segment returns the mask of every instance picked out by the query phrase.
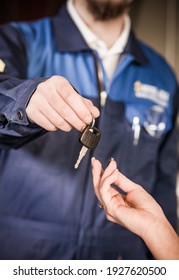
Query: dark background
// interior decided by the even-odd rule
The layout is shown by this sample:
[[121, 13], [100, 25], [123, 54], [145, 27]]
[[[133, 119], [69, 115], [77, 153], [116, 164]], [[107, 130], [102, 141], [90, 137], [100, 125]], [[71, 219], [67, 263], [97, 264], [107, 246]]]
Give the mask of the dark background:
[[[67, 1], [65, 0], [29, 0], [31, 1], [23, 0], [0, 0], [0, 24], [5, 23], [11, 21], [25, 21], [37, 19], [41, 17], [48, 16], [50, 16], [56, 14], [61, 5], [65, 2]], [[137, 0], [135, 3], [133, 8], [131, 12], [135, 11], [135, 13], [138, 13], [140, 9], [141, 1], [144, 1], [142, 0]]]
[[40, 17], [54, 15], [58, 10], [65, 0], [29, 0], [31, 1], [23, 0], [0, 0], [0, 23], [5, 23], [9, 21], [25, 21], [32, 20], [36, 19]]

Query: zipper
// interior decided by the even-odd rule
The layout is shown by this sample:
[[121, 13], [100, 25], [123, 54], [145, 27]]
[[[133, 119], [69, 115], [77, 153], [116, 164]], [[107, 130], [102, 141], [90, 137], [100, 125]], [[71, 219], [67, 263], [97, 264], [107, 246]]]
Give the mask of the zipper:
[[[102, 67], [99, 61], [98, 54], [93, 50], [92, 52], [95, 62], [97, 77], [98, 88], [99, 96], [99, 100], [100, 100], [99, 104], [99, 108], [103, 108], [105, 106], [107, 97], [107, 92], [106, 88], [104, 84], [104, 77], [102, 69]], [[118, 63], [122, 63], [120, 62], [125, 58], [125, 54], [121, 54], [119, 59]]]
[[93, 51], [92, 53], [93, 53], [95, 63], [96, 71], [97, 82], [98, 86], [99, 98], [99, 107], [100, 109], [104, 107], [106, 103], [107, 93], [106, 89], [104, 85], [104, 79], [102, 69], [100, 64], [98, 58], [97, 54]]
[[107, 96], [107, 92], [104, 90], [100, 92], [100, 106], [103, 107], [105, 106]]

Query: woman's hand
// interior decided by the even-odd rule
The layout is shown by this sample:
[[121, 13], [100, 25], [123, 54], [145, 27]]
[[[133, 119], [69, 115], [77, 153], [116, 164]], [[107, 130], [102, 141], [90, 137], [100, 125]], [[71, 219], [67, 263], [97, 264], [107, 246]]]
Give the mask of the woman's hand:
[[[104, 207], [106, 214], [107, 219], [111, 221], [119, 224], [127, 228], [142, 237], [153, 222], [153, 219], [165, 219], [162, 209], [152, 197], [152, 196], [145, 191], [140, 185], [136, 184], [123, 175], [122, 173], [118, 171], [116, 163], [114, 160], [111, 160], [107, 168], [103, 171], [101, 164], [99, 161], [93, 158], [92, 161], [92, 168], [94, 189], [97, 196], [99, 200]], [[113, 183], [118, 187], [119, 191], [117, 190], [112, 187]], [[123, 190], [123, 195], [119, 190]]]
[[[117, 170], [117, 166], [115, 161], [111, 160], [109, 164], [105, 170], [103, 170], [100, 162], [94, 158], [92, 158], [92, 169], [94, 189], [99, 201], [102, 204], [108, 220], [119, 224], [125, 227], [142, 238], [155, 258], [158, 259], [179, 259], [179, 238], [174, 230], [166, 218], [161, 208], [151, 195], [146, 192], [140, 185], [134, 183]], [[124, 193], [119, 192], [116, 188], [113, 187], [113, 184], [123, 192]]]

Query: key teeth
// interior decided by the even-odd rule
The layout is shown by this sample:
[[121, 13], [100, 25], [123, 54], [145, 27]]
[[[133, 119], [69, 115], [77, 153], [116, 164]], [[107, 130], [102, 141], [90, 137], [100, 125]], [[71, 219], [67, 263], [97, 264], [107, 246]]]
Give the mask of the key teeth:
[[74, 167], [76, 170], [78, 168], [78, 164], [75, 164]]
[[79, 159], [78, 159], [74, 166], [75, 169], [78, 169], [80, 163]]

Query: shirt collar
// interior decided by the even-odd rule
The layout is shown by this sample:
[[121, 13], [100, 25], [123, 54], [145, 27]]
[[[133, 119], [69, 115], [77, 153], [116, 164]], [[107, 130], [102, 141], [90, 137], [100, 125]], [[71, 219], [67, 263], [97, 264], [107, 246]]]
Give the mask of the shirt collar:
[[[56, 16], [52, 18], [52, 24], [54, 35], [55, 41], [56, 39], [57, 48], [61, 51], [76, 52], [87, 51], [91, 51], [91, 49], [88, 45], [78, 28], [69, 14], [67, 10], [66, 5], [63, 5]], [[129, 54], [133, 55], [136, 59], [138, 63], [148, 63], [148, 59], [147, 58], [143, 52], [139, 43], [135, 36], [134, 32], [131, 29], [130, 34], [126, 46], [124, 49], [123, 53], [125, 54]]]
[[67, 3], [67, 10], [69, 14], [84, 38], [87, 44], [90, 46], [95, 42], [99, 40], [97, 36], [92, 32], [84, 22], [77, 12], [75, 8], [72, 0], [68, 0]]
[[127, 43], [129, 36], [131, 27], [131, 23], [130, 19], [128, 15], [125, 16], [124, 28], [122, 32], [119, 37], [110, 49], [108, 49], [105, 43], [91, 31], [81, 18], [77, 12], [73, 4], [73, 0], [68, 0], [67, 3], [67, 10], [69, 13], [71, 17], [81, 33], [89, 47], [93, 49], [97, 50], [101, 58], [105, 56], [113, 55], [122, 53]]

